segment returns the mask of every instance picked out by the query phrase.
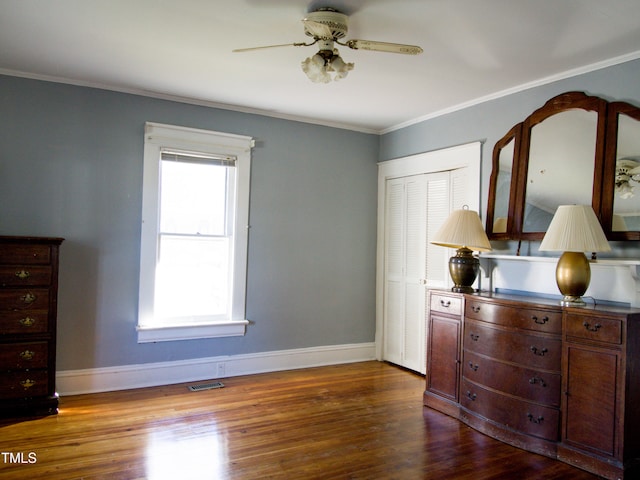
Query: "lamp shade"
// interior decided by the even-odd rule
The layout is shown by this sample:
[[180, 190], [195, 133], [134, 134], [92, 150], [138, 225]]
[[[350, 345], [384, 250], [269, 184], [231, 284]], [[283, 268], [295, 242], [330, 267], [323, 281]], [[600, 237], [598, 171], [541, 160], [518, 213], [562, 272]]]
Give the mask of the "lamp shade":
[[477, 212], [467, 209], [454, 210], [432, 238], [430, 243], [437, 245], [454, 248], [459, 248], [463, 247], [476, 251], [491, 251], [492, 249]]
[[611, 249], [601, 226], [591, 206], [587, 205], [563, 205], [558, 208], [540, 245], [539, 250], [544, 251], [585, 252], [597, 252], [610, 251]]

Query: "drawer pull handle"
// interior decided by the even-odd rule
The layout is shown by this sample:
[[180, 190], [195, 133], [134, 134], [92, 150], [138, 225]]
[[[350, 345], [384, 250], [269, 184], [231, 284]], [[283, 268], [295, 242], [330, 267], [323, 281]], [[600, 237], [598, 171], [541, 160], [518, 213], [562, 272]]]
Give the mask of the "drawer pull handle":
[[31, 327], [35, 324], [36, 320], [28, 316], [27, 317], [20, 319], [19, 322], [22, 326], [27, 327]]
[[15, 272], [15, 276], [19, 278], [20, 279], [26, 279], [30, 277], [30, 272], [28, 271], [22, 270]]
[[471, 401], [475, 401], [477, 397], [478, 396], [474, 393], [470, 393], [472, 392], [468, 391], [467, 390], [466, 395]]
[[29, 304], [33, 303], [36, 299], [36, 297], [33, 293], [29, 292], [28, 293], [20, 297], [20, 298], [24, 303]]
[[539, 356], [543, 356], [549, 351], [545, 348], [539, 349], [535, 346], [532, 346], [530, 349], [534, 354]]
[[535, 417], [530, 413], [528, 413], [527, 416], [530, 422], [537, 424], [541, 424], [544, 420], [545, 419], [541, 416]]
[[473, 371], [477, 371], [479, 367], [479, 365], [478, 364], [474, 364], [471, 362], [469, 362], [469, 366]]
[[474, 313], [476, 313], [480, 312], [480, 306], [476, 305], [473, 305], [471, 308]]
[[542, 387], [546, 387], [547, 385], [542, 378], [536, 377], [532, 377], [529, 381], [529, 383], [533, 385], [538, 384]]
[[440, 302], [441, 306], [445, 308], [449, 308], [451, 304], [451, 302], [450, 301], [446, 301], [441, 299]]
[[543, 325], [549, 321], [549, 317], [545, 316], [540, 319], [538, 317], [534, 315], [533, 317], [532, 315], [532, 320], [537, 324]]
[[479, 337], [479, 335], [478, 334], [470, 333], [470, 337], [472, 340], [473, 341], [478, 341]]
[[32, 387], [36, 384], [36, 382], [30, 379], [27, 379], [20, 382], [20, 383], [24, 388], [26, 390]]
[[35, 355], [34, 351], [26, 350], [21, 352], [20, 353], [19, 355], [21, 359], [29, 361], [33, 359]]
[[591, 326], [591, 324], [585, 321], [583, 324], [587, 331], [593, 332], [597, 332], [602, 326], [601, 324], [597, 323], [595, 325]]

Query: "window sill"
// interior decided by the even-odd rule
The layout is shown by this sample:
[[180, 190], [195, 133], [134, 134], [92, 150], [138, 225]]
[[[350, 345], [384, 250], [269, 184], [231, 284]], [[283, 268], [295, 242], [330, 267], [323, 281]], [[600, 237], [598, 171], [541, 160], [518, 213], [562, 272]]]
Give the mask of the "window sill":
[[246, 331], [246, 325], [248, 325], [248, 320], [236, 320], [232, 321], [228, 321], [197, 325], [164, 326], [160, 327], [137, 326], [138, 339], [138, 343], [148, 343], [155, 342], [170, 341], [237, 336], [243, 336]]

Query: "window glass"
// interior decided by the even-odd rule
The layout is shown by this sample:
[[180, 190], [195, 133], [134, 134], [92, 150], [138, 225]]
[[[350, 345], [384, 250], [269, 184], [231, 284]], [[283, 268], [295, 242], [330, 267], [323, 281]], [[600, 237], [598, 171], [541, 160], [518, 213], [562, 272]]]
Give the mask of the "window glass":
[[226, 230], [227, 208], [227, 172], [230, 167], [214, 165], [163, 160], [161, 164], [160, 181], [160, 228], [162, 232], [186, 234], [224, 235]]

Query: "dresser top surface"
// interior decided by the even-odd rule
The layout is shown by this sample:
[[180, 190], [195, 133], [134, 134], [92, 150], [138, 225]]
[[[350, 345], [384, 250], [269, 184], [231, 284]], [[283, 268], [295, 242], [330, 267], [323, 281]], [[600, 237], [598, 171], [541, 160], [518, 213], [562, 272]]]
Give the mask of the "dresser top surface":
[[13, 244], [17, 243], [38, 244], [55, 244], [60, 245], [64, 240], [64, 238], [58, 237], [51, 237], [29, 236], [0, 236], [0, 244]]
[[466, 298], [471, 299], [475, 298], [480, 299], [494, 300], [509, 303], [524, 303], [532, 307], [538, 307], [551, 308], [574, 314], [581, 314], [591, 312], [596, 312], [604, 314], [622, 314], [632, 316], [640, 321], [640, 308], [630, 307], [622, 305], [600, 304], [589, 303], [587, 298], [587, 305], [580, 307], [575, 307], [561, 306], [558, 299], [525, 295], [502, 293], [497, 293], [485, 291], [481, 291], [473, 294], [463, 294]]

